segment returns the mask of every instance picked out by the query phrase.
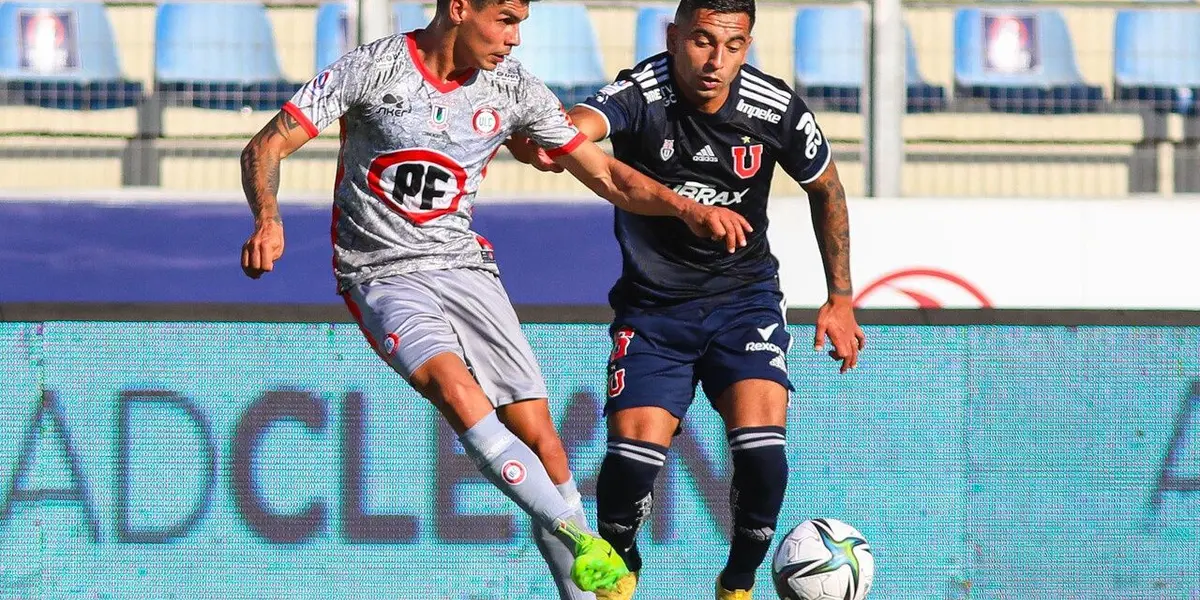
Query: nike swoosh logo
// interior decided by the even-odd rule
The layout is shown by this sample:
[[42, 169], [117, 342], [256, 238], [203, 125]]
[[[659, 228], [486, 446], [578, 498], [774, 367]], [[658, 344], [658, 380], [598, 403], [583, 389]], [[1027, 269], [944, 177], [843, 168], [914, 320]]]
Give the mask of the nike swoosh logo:
[[778, 326], [780, 324], [776, 323], [763, 328], [756, 329], [764, 341], [768, 341], [771, 335]]

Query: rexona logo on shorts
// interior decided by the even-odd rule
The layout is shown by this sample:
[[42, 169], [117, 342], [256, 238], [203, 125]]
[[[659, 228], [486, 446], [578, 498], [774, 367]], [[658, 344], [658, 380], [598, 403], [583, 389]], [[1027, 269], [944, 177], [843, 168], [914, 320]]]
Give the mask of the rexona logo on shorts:
[[782, 355], [786, 353], [781, 348], [775, 344], [770, 342], [750, 342], [746, 344], [744, 351], [747, 352], [754, 352], [767, 351]]
[[674, 187], [673, 191], [684, 197], [693, 199], [702, 204], [709, 205], [719, 205], [726, 206], [741, 203], [749, 188], [739, 191], [730, 191], [720, 190], [703, 183], [688, 181]]

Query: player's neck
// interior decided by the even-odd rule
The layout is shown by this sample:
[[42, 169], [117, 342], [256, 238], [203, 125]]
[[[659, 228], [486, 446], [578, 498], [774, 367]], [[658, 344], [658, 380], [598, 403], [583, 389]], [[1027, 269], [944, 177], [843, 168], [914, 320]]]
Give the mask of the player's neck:
[[473, 70], [473, 67], [459, 65], [455, 60], [456, 33], [453, 27], [448, 27], [442, 19], [436, 18], [426, 28], [412, 33], [418, 53], [414, 58], [422, 63], [429, 74], [445, 82], [456, 79]]

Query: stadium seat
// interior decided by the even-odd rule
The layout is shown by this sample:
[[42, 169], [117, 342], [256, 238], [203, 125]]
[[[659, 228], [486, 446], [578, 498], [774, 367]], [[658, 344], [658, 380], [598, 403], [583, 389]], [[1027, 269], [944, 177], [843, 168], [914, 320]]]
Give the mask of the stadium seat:
[[[637, 15], [635, 39], [635, 62], [639, 62], [653, 55], [663, 51], [666, 47], [666, 25], [674, 20], [675, 5], [642, 6], [638, 11]], [[756, 48], [752, 45], [749, 51], [748, 62], [755, 67], [759, 66]]]
[[1200, 93], [1200, 10], [1169, 10], [1156, 8], [1152, 9], [1118, 11], [1116, 18], [1114, 48], [1114, 72], [1115, 94], [1117, 100], [1132, 102], [1162, 112], [1197, 113], [1197, 97]]
[[[856, 7], [815, 7], [798, 10], [795, 21], [795, 86], [802, 97], [816, 107], [843, 112], [858, 112], [860, 108], [860, 90], [863, 85], [866, 55], [864, 12]], [[907, 111], [911, 113], [942, 110], [946, 103], [944, 88], [927, 83], [920, 73], [910, 31], [906, 25], [906, 63]]]
[[[320, 71], [352, 49], [347, 10], [345, 2], [326, 2], [319, 5], [317, 12], [315, 46], [315, 71]], [[397, 2], [392, 5], [392, 33], [402, 33], [424, 27], [428, 22], [422, 4], [411, 2]]]
[[106, 109], [131, 107], [140, 103], [143, 96], [142, 84], [123, 80], [111, 26], [104, 4], [97, 2], [1, 2], [0, 7], [0, 29], [18, 34], [14, 37], [0, 36], [6, 43], [0, 44], [0, 103], [63, 109]]
[[425, 27], [429, 23], [430, 19], [426, 17], [424, 8], [422, 4], [418, 2], [397, 2], [393, 4], [393, 33], [402, 33]]
[[351, 50], [346, 6], [345, 2], [327, 2], [319, 5], [316, 20], [315, 53], [315, 66], [314, 73], [320, 71]]
[[285, 81], [280, 68], [270, 22], [262, 4], [245, 2], [179, 2], [167, 1], [158, 6], [155, 35], [155, 60], [156, 90], [162, 97], [165, 105], [188, 105], [208, 109], [240, 110], [246, 107], [256, 110], [273, 110], [286, 102], [302, 84]]
[[956, 11], [954, 26], [956, 95], [962, 98], [982, 99], [995, 111], [1026, 113], [1067, 113], [1095, 111], [1103, 102], [1101, 87], [1088, 85], [1083, 81], [1076, 64], [1073, 44], [1062, 15], [1055, 9], [1016, 8], [1012, 9], [989, 9], [967, 8]]
[[514, 50], [514, 56], [546, 83], [565, 105], [569, 106], [582, 101], [608, 82], [602, 63], [596, 35], [586, 9], [583, 4], [551, 2], [531, 4], [531, 18], [521, 24], [521, 45]]

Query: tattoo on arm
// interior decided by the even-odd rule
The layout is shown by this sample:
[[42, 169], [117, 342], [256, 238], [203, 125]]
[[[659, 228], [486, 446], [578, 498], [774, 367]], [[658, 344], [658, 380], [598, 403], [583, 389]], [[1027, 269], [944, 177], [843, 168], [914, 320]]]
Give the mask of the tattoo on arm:
[[271, 135], [278, 135], [285, 138], [289, 137], [292, 131], [302, 128], [299, 122], [291, 113], [284, 111], [280, 111], [278, 115], [271, 122], [272, 128]]
[[251, 209], [256, 218], [266, 218], [282, 223], [279, 213], [276, 199], [279, 187], [281, 156], [267, 149], [267, 142], [276, 137], [287, 138], [302, 125], [287, 111], [282, 111], [252, 139], [241, 155], [241, 172], [243, 189]]
[[821, 254], [827, 282], [828, 293], [832, 295], [851, 295], [853, 290], [851, 281], [849, 261], [850, 245], [849, 222], [844, 188], [831, 164], [830, 169], [812, 184], [805, 186], [809, 199], [814, 229]]

